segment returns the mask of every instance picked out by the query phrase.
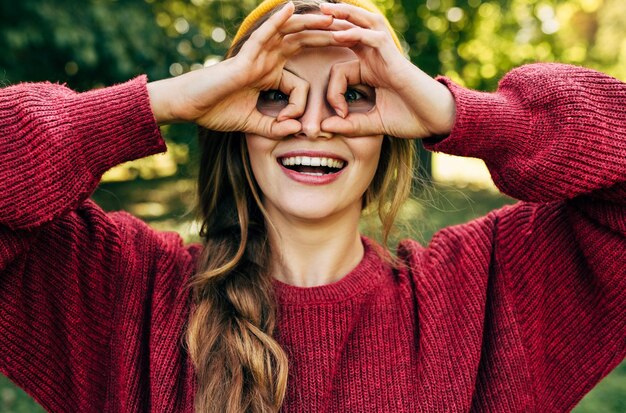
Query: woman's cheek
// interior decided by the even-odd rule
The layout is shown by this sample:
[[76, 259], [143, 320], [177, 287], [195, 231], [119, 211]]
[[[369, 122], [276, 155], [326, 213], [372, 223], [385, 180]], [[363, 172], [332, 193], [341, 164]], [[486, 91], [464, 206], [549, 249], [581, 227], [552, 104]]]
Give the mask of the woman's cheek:
[[353, 152], [355, 156], [355, 159], [358, 159], [364, 168], [363, 174], [368, 176], [369, 180], [371, 181], [377, 169], [380, 158], [383, 140], [383, 136], [379, 136], [375, 137], [350, 138], [351, 141], [354, 141], [353, 146]]
[[272, 152], [278, 142], [258, 135], [250, 134], [246, 134], [245, 138], [248, 151], [248, 155], [253, 175], [262, 190], [265, 185], [264, 181], [267, 176], [271, 166], [270, 163], [272, 160]]
[[258, 135], [250, 134], [246, 134], [245, 137], [249, 156], [252, 163], [252, 159], [260, 160], [266, 157], [271, 156], [271, 153], [276, 144], [276, 141]]

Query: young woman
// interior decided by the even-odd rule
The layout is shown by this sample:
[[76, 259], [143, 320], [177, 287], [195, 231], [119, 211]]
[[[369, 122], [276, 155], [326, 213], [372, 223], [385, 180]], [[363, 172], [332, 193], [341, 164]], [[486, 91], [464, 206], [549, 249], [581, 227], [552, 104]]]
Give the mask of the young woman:
[[[567, 411], [624, 357], [626, 317], [626, 85], [606, 75], [578, 67], [553, 64], [528, 65], [510, 72], [493, 95], [464, 89], [443, 78], [434, 81], [403, 57], [393, 31], [377, 9], [363, 0], [332, 4], [309, 0], [292, 3], [264, 1], [242, 25], [226, 60], [210, 68], [146, 85], [145, 76], [107, 89], [78, 94], [56, 84], [25, 84], [0, 90], [0, 370], [53, 412], [363, 412]], [[412, 139], [418, 138], [431, 150], [484, 159], [501, 191], [522, 200], [470, 223], [442, 230], [426, 248], [410, 240], [400, 243], [396, 260], [357, 230], [362, 208], [378, 206], [386, 233], [411, 183]], [[166, 150], [156, 125], [176, 121], [195, 122], [204, 128], [200, 185], [203, 245], [184, 246], [176, 233], [158, 233], [127, 213], [105, 213], [88, 198], [103, 172], [116, 164]]]

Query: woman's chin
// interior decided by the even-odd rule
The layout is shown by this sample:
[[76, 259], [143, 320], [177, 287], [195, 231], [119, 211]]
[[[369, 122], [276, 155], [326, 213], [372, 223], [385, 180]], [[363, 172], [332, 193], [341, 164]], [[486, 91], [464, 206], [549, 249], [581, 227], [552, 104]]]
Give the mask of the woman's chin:
[[[298, 199], [291, 199], [284, 202], [272, 203], [266, 206], [271, 217], [279, 214], [283, 220], [291, 221], [295, 220], [300, 221], [307, 221], [318, 224], [326, 220], [335, 220], [340, 216], [346, 214], [350, 214], [351, 205], [342, 205], [332, 200], [316, 199], [315, 201]], [[359, 211], [356, 211], [358, 216]]]
[[310, 206], [299, 207], [293, 206], [291, 207], [281, 208], [280, 212], [287, 217], [298, 220], [303, 221], [319, 222], [329, 218], [336, 214], [333, 208], [323, 207], [317, 207], [308, 205]]

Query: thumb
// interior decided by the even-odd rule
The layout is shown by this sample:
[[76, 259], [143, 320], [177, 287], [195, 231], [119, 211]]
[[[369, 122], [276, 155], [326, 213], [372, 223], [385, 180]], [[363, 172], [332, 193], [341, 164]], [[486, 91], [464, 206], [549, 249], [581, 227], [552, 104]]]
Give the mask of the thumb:
[[350, 137], [377, 135], [384, 134], [383, 128], [381, 124], [378, 120], [378, 117], [375, 113], [372, 112], [368, 113], [350, 113], [344, 118], [337, 116], [333, 116], [323, 120], [320, 128], [324, 131]]
[[248, 133], [252, 133], [261, 136], [272, 139], [282, 139], [290, 135], [293, 135], [301, 131], [302, 125], [298, 120], [289, 118], [279, 121], [275, 118], [270, 116], [264, 115], [259, 112], [255, 112], [251, 116], [249, 120], [246, 124], [243, 131]]

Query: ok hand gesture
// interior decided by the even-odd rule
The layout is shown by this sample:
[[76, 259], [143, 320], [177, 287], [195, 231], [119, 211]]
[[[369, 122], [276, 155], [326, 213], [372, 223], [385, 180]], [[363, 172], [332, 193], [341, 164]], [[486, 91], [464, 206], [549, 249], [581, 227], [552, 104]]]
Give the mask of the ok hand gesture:
[[[351, 23], [350, 28], [332, 31], [335, 42], [351, 49], [357, 54], [357, 60], [336, 64], [331, 71], [327, 96], [328, 101], [333, 107], [338, 116], [329, 117], [322, 124], [323, 130], [349, 136], [363, 136], [377, 134], [384, 134], [396, 137], [413, 138], [423, 138], [435, 135], [444, 135], [449, 133], [454, 122], [455, 112], [455, 103], [448, 89], [415, 66], [400, 53], [389, 32], [382, 16], [352, 5], [323, 3], [321, 7], [322, 13]], [[350, 113], [344, 96], [348, 85], [364, 84], [374, 87], [376, 92], [375, 107], [366, 113]]]
[[[272, 138], [281, 138], [300, 131], [301, 125], [298, 119], [305, 110], [309, 84], [283, 68], [287, 60], [305, 47], [323, 47], [334, 43], [332, 32], [324, 29], [332, 28], [333, 16], [316, 14], [294, 15], [294, 4], [288, 3], [252, 33], [237, 55], [213, 66], [161, 81], [150, 83], [148, 87], [153, 111], [157, 120], [161, 123], [176, 121], [194, 122], [211, 130], [249, 132]], [[259, 112], [256, 107], [260, 92], [267, 90], [278, 90], [289, 96], [289, 103], [274, 117]]]

